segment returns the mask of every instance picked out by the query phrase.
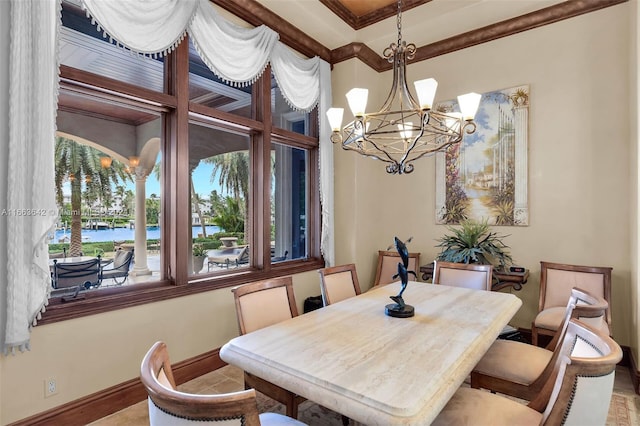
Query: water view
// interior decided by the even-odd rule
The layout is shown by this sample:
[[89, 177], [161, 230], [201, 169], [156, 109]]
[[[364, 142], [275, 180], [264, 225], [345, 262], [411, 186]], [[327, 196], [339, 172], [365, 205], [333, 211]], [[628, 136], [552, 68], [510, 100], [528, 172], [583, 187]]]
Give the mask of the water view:
[[[101, 229], [96, 230], [92, 229], [82, 229], [82, 238], [84, 242], [116, 241], [131, 240], [135, 240], [135, 229], [125, 228]], [[67, 241], [59, 241], [65, 239], [70, 240], [70, 229], [61, 229], [56, 231], [52, 242], [69, 242]], [[147, 239], [160, 239], [160, 227], [156, 226], [149, 226], [147, 229]], [[207, 236], [221, 231], [219, 227], [209, 224], [206, 228]], [[192, 229], [192, 234], [194, 238], [202, 233], [202, 226], [194, 226]]]

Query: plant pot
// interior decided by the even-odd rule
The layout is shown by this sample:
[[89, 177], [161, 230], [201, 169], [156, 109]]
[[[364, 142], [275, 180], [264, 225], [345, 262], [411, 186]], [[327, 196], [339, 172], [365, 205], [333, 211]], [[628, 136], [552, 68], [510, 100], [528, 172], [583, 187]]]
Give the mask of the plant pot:
[[192, 270], [194, 274], [196, 274], [200, 272], [203, 268], [204, 261], [207, 256], [198, 256], [192, 255]]

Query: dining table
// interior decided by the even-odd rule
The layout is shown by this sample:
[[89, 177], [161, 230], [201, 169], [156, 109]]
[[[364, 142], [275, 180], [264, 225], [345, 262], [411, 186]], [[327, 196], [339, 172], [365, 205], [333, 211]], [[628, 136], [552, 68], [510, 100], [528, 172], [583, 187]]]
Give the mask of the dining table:
[[398, 318], [385, 315], [385, 306], [394, 303], [389, 297], [399, 294], [400, 282], [374, 288], [362, 294], [232, 339], [221, 348], [220, 356], [224, 361], [359, 422], [368, 425], [427, 425], [431, 423], [472, 370], [522, 304], [521, 300], [512, 294], [468, 289], [410, 281], [402, 295], [405, 302], [415, 308], [414, 317]]

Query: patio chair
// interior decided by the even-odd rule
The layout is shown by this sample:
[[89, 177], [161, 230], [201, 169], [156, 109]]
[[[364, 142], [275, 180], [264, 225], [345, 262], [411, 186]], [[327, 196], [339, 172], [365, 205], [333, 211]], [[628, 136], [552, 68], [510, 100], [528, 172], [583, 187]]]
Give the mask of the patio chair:
[[281, 256], [276, 256], [272, 254], [271, 259], [271, 263], [281, 262], [285, 260], [287, 260], [286, 259], [288, 255], [288, 250], [285, 250], [284, 254]]
[[71, 288], [83, 287], [87, 289], [91, 287], [99, 285], [100, 281], [100, 256], [96, 258], [78, 262], [60, 262], [56, 259], [53, 260], [53, 277], [52, 284], [54, 289]]
[[249, 262], [249, 245], [244, 246], [238, 246], [226, 248], [222, 248], [210, 251], [207, 257], [207, 269], [209, 272], [212, 266], [223, 267], [229, 268], [230, 265], [234, 265], [238, 268], [241, 264], [245, 264]]
[[63, 247], [63, 251], [58, 253], [49, 253], [49, 259], [60, 259], [65, 258], [67, 257], [66, 248], [67, 247]]
[[123, 249], [116, 251], [114, 258], [112, 260], [102, 263], [100, 273], [100, 282], [106, 279], [113, 279], [117, 285], [121, 285], [128, 279], [129, 269], [134, 256], [134, 251], [122, 250]]

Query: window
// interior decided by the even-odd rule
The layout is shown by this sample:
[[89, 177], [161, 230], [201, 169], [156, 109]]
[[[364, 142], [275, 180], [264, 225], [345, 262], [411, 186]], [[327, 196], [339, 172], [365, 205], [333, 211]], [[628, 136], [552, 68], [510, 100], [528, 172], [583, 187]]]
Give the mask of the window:
[[[85, 291], [86, 299], [105, 298], [98, 308], [88, 307], [84, 300], [66, 304], [54, 298], [43, 321], [54, 321], [247, 282], [264, 278], [320, 268], [319, 225], [317, 112], [306, 114], [295, 111], [286, 104], [268, 67], [256, 83], [241, 88], [220, 80], [206, 67], [187, 38], [168, 57], [157, 59], [133, 55], [102, 37], [78, 8], [63, 2], [63, 36], [61, 42], [61, 86], [58, 110], [59, 140], [88, 151], [94, 160], [93, 169], [60, 170], [60, 198], [62, 212], [80, 211], [61, 218], [59, 231], [51, 239], [50, 252], [67, 251], [68, 255], [100, 256], [109, 260], [119, 250], [134, 250], [134, 265], [125, 284], [107, 282]], [[81, 209], [72, 209], [71, 172], [82, 184], [74, 186], [81, 199]], [[111, 176], [97, 182], [101, 175]]]

